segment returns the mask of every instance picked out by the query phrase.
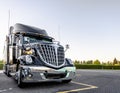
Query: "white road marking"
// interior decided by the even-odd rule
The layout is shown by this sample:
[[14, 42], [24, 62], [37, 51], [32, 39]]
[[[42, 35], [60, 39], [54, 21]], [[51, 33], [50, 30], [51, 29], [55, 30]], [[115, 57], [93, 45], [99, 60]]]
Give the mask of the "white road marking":
[[7, 91], [12, 90], [12, 88], [7, 88], [9, 89], [4, 89], [0, 90], [0, 93]]
[[82, 88], [76, 89], [66, 91], [56, 92], [59, 93], [63, 93], [76, 92], [85, 90], [97, 88], [99, 87], [87, 84], [76, 82], [72, 81], [70, 82], [76, 84], [80, 85], [87, 86], [86, 88]]
[[83, 83], [82, 83], [71, 81], [72, 83], [85, 86], [92, 87], [97, 87], [92, 85], [91, 85]]

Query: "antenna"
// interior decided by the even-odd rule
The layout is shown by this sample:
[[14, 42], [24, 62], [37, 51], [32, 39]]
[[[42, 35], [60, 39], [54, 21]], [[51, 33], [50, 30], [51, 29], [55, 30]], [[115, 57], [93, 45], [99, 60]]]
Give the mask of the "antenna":
[[58, 39], [60, 43], [61, 39], [60, 36], [61, 38], [60, 33], [60, 25], [58, 25]]
[[10, 20], [10, 10], [8, 10], [8, 30], [9, 32]]

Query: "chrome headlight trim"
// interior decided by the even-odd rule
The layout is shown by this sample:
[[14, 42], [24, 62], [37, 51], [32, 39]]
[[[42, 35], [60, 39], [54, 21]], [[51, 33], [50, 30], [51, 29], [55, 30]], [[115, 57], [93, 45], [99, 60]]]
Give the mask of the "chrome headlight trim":
[[33, 61], [31, 56], [29, 55], [27, 55], [25, 56], [26, 64], [31, 64]]

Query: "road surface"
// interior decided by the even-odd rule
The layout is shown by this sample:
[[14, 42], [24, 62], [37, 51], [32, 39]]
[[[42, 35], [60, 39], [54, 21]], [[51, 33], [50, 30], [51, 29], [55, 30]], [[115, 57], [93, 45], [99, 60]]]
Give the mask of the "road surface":
[[25, 88], [21, 88], [17, 87], [17, 84], [12, 77], [8, 77], [0, 71], [0, 93], [120, 93], [120, 70], [83, 70], [79, 69], [81, 70], [77, 70], [76, 74], [76, 78], [73, 79], [73, 81], [67, 84], [58, 82], [53, 82], [41, 83], [27, 84]]

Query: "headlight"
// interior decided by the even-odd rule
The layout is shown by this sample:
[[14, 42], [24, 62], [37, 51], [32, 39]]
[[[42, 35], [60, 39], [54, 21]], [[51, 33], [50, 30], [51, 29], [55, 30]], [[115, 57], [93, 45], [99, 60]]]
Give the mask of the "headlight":
[[26, 64], [31, 64], [33, 61], [31, 56], [30, 55], [26, 55], [25, 59], [26, 57]]
[[28, 75], [28, 72], [26, 68], [24, 71], [25, 76], [26, 75]]
[[29, 75], [33, 75], [31, 73], [31, 69], [29, 68], [24, 68], [22, 72], [22, 73], [24, 77]]

